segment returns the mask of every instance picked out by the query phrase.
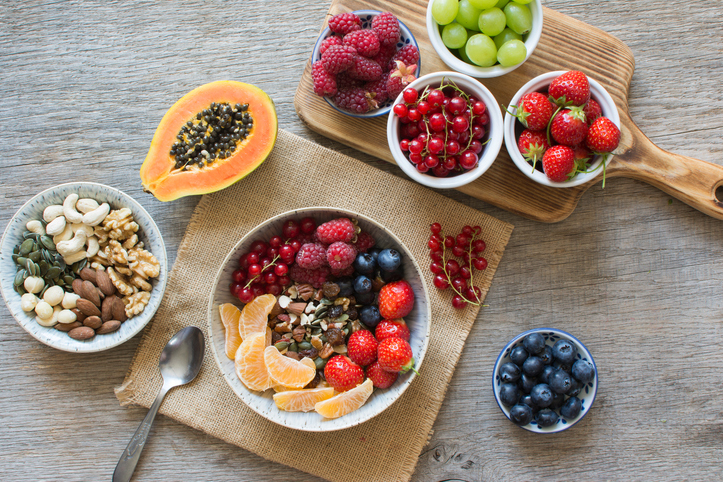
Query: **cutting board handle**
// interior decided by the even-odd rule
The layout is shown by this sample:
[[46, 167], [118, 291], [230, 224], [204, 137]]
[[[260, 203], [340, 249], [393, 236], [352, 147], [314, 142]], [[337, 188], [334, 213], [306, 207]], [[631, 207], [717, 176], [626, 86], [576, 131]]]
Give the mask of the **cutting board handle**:
[[723, 219], [723, 166], [700, 160], [668, 152], [655, 145], [635, 124], [629, 116], [621, 110], [621, 144], [615, 152], [614, 160], [616, 164], [613, 175], [637, 179], [652, 185], [700, 211], [717, 219]]

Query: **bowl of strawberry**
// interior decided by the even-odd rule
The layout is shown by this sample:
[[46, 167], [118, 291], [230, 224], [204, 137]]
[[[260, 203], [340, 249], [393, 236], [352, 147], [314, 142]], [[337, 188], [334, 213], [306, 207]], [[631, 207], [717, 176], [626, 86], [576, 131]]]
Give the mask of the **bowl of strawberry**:
[[284, 426], [309, 431], [327, 431], [350, 427], [376, 416], [395, 401], [415, 378], [423, 361], [429, 339], [431, 310], [426, 285], [420, 269], [410, 252], [396, 236], [372, 219], [357, 213], [331, 208], [305, 208], [281, 214], [266, 221], [247, 233], [227, 255], [215, 280], [208, 310], [211, 344], [223, 376], [238, 396], [251, 408], [268, 419]]
[[409, 84], [396, 99], [387, 121], [387, 137], [390, 150], [397, 164], [409, 177], [423, 185], [435, 188], [454, 188], [470, 183], [479, 177], [491, 166], [500, 150], [503, 139], [503, 119], [494, 96], [484, 85], [469, 76], [454, 72], [436, 72], [424, 76]]
[[329, 18], [328, 25], [321, 33], [313, 49], [311, 58], [313, 91], [337, 111], [350, 116], [364, 118], [382, 116], [389, 112], [393, 100], [403, 88], [416, 78], [421, 68], [418, 44], [410, 30], [391, 13], [374, 10], [358, 10], [353, 12], [341, 13]]
[[620, 120], [617, 108], [612, 98], [601, 84], [579, 71], [556, 71], [543, 74], [531, 80], [521, 88], [511, 100], [504, 119], [504, 135], [506, 147], [514, 163], [526, 176], [543, 185], [560, 188], [576, 186], [591, 181], [602, 173], [604, 188], [606, 169], [620, 140]]

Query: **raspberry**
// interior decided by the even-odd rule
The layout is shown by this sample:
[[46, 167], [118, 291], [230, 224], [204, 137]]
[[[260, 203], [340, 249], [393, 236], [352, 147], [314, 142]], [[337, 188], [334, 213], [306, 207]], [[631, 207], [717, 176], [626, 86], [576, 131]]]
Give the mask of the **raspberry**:
[[357, 232], [357, 226], [348, 218], [338, 218], [324, 223], [318, 226], [316, 232], [317, 237], [321, 243], [330, 244], [339, 241], [349, 243]]
[[325, 70], [330, 74], [337, 74], [350, 68], [354, 63], [354, 58], [357, 54], [355, 49], [353, 47], [341, 45], [335, 45], [329, 47], [322, 56], [321, 59]]
[[380, 79], [383, 73], [381, 66], [374, 61], [357, 54], [354, 59], [354, 63], [347, 71], [351, 78], [366, 81], [372, 81]]
[[375, 246], [375, 241], [373, 237], [366, 232], [362, 231], [358, 233], [356, 242], [353, 243], [358, 253], [365, 253], [370, 249]]
[[388, 100], [389, 96], [387, 90], [389, 72], [381, 76], [378, 80], [367, 82], [363, 87], [369, 94], [370, 102], [378, 108]]
[[337, 93], [333, 98], [334, 103], [340, 108], [354, 113], [361, 114], [365, 113], [371, 110], [373, 104], [369, 98], [367, 93], [364, 89], [357, 87], [353, 88], [347, 89], [339, 89]]
[[390, 61], [396, 52], [397, 50], [395, 45], [386, 46], [382, 45], [376, 55], [371, 58], [375, 61], [382, 67], [386, 66], [388, 67]]
[[377, 34], [381, 45], [395, 45], [399, 41], [400, 33], [400, 29], [398, 20], [391, 12], [383, 12], [375, 17], [372, 21], [372, 28]]
[[352, 32], [344, 36], [343, 41], [343, 45], [347, 45], [355, 48], [359, 54], [365, 57], [374, 57], [379, 51], [381, 45], [376, 33], [372, 30], [366, 29]]
[[312, 66], [312, 75], [314, 90], [315, 93], [320, 96], [332, 96], [337, 94], [337, 85], [335, 76], [326, 72], [323, 65], [322, 61], [317, 61]]
[[415, 80], [416, 65], [407, 66], [400, 60], [395, 61], [396, 67], [391, 73], [387, 85], [387, 89], [390, 97], [395, 98], [405, 89], [407, 85]]
[[333, 45], [343, 45], [343, 41], [342, 41], [341, 37], [336, 36], [332, 35], [322, 40], [319, 51], [322, 56], [328, 48]]
[[363, 82], [359, 80], [351, 78], [348, 74], [348, 72], [344, 72], [337, 75], [336, 79], [337, 85], [338, 90], [348, 90], [354, 88], [361, 87], [363, 84]]
[[336, 278], [342, 278], [352, 276], [354, 273], [354, 269], [353, 265], [351, 265], [346, 268], [339, 270], [332, 269], [330, 274]]
[[326, 264], [326, 249], [320, 244], [309, 243], [302, 245], [296, 256], [296, 262], [301, 268], [314, 269], [320, 268]]
[[402, 61], [405, 65], [409, 66], [418, 64], [420, 58], [418, 49], [413, 45], [409, 44], [404, 46], [395, 53], [392, 58], [388, 65], [388, 69], [393, 70], [396, 68], [396, 60]]
[[332, 16], [329, 20], [328, 25], [331, 31], [335, 33], [345, 35], [354, 31], [360, 30], [362, 25], [361, 20], [356, 14], [350, 13], [343, 13]]
[[328, 263], [332, 270], [343, 270], [348, 267], [353, 263], [357, 253], [355, 247], [350, 244], [342, 242], [333, 242], [328, 248], [326, 252], [326, 258]]
[[323, 283], [327, 281], [330, 273], [329, 268], [325, 266], [317, 269], [309, 269], [303, 268], [295, 264], [289, 269], [289, 277], [298, 283], [302, 284], [307, 283], [318, 289], [322, 287]]

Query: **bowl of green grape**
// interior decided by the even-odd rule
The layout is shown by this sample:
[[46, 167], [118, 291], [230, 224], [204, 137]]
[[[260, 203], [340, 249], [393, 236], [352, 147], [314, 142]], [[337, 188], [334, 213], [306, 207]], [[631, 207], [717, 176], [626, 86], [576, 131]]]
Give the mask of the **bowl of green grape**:
[[430, 0], [427, 10], [426, 24], [429, 37], [436, 52], [445, 64], [455, 71], [477, 78], [489, 78], [501, 76], [514, 70], [531, 56], [540, 39], [543, 23], [541, 0]]

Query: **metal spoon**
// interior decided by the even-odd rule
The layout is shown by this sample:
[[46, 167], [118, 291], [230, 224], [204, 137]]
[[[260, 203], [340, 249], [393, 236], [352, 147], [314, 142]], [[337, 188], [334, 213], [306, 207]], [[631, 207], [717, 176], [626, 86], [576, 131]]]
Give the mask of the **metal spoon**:
[[112, 482], [129, 482], [137, 464], [158, 410], [167, 392], [172, 388], [191, 382], [199, 372], [204, 357], [205, 345], [203, 332], [198, 328], [192, 326], [183, 329], [174, 335], [164, 348], [160, 357], [159, 366], [164, 382], [154, 402], [124, 451], [117, 465], [112, 478]]

